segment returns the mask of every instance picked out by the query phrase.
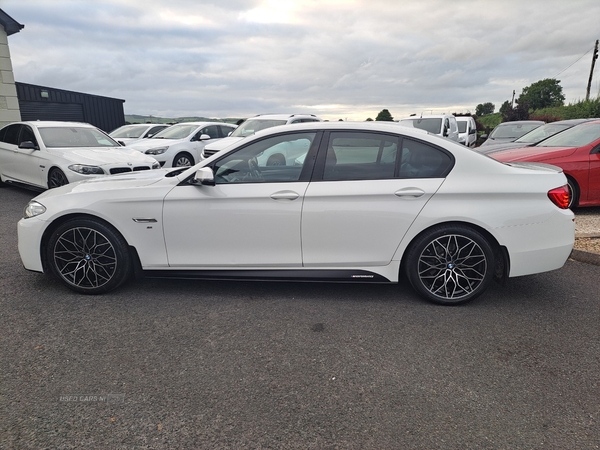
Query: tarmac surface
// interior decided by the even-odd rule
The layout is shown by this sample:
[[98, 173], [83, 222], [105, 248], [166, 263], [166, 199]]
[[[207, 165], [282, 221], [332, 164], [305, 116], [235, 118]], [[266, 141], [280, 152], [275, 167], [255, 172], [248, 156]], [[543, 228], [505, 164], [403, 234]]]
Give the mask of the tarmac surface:
[[202, 282], [179, 280], [144, 280], [129, 283], [105, 296], [87, 296], [73, 293], [55, 280], [23, 269], [17, 252], [16, 223], [32, 193], [14, 188], [0, 189], [0, 364], [0, 449], [462, 449], [600, 449], [600, 335], [598, 326], [600, 266], [569, 260], [560, 271], [510, 279], [504, 286], [494, 283], [484, 295], [463, 307], [442, 307], [421, 301], [406, 283], [394, 285], [234, 282]]

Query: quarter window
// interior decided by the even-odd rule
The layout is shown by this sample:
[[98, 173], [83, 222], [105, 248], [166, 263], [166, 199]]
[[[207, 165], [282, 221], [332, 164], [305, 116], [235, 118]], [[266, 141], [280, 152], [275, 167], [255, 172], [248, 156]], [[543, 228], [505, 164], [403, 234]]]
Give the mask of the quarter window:
[[449, 155], [442, 151], [425, 143], [408, 139], [403, 139], [402, 144], [402, 153], [399, 174], [399, 178], [438, 178], [445, 177], [451, 168], [453, 163], [452, 159]]

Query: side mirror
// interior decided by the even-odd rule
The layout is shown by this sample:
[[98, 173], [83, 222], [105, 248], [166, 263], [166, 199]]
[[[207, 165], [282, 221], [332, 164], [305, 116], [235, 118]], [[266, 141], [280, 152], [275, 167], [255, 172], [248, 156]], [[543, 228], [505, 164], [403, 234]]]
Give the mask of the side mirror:
[[208, 140], [212, 139], [209, 135], [205, 134], [202, 134], [199, 139], [201, 141]]
[[488, 136], [487, 134], [483, 134], [479, 137], [483, 140], [485, 140], [489, 137]]
[[211, 186], [215, 186], [214, 174], [211, 168], [207, 167], [203, 167], [198, 169], [195, 174], [193, 180], [193, 184]]
[[34, 142], [30, 141], [24, 141], [20, 143], [18, 147], [22, 149], [28, 149], [35, 150], [39, 150], [39, 148]]
[[125, 146], [127, 145], [122, 141], [116, 141], [120, 144], [118, 145]]

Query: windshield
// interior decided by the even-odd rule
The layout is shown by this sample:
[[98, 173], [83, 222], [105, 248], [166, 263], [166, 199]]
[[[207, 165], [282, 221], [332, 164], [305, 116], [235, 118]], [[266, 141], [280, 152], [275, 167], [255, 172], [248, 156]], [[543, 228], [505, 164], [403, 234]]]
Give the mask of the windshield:
[[244, 137], [255, 133], [260, 130], [280, 125], [285, 125], [287, 120], [281, 120], [249, 119], [243, 123], [231, 133], [230, 137]]
[[161, 131], [149, 139], [183, 139], [194, 133], [196, 129], [200, 126], [196, 124], [177, 124], [172, 126]]
[[526, 143], [530, 144], [539, 142], [562, 131], [571, 127], [571, 125], [563, 124], [546, 124], [535, 129], [524, 135], [515, 141], [517, 143]]
[[512, 124], [508, 121], [507, 123], [499, 125], [493, 130], [489, 137], [491, 139], [507, 139], [505, 138], [515, 139], [520, 137], [536, 128], [540, 127], [541, 123], [531, 124]]
[[457, 121], [458, 129], [459, 133], [466, 133], [467, 131], [467, 122], [465, 121]]
[[81, 127], [42, 127], [38, 128], [43, 142], [46, 148], [70, 148], [93, 147], [120, 147], [120, 145], [103, 132], [95, 128]]
[[538, 145], [541, 147], [578, 147], [587, 145], [595, 141], [600, 138], [600, 123], [585, 123], [575, 126], [545, 140]]
[[440, 134], [441, 132], [442, 118], [416, 118], [414, 119], [402, 119], [401, 122], [407, 124], [411, 123], [414, 128], [419, 128], [434, 134]]
[[144, 126], [143, 127], [132, 125], [128, 125], [119, 128], [110, 133], [109, 135], [114, 138], [140, 138], [141, 136], [148, 127]]

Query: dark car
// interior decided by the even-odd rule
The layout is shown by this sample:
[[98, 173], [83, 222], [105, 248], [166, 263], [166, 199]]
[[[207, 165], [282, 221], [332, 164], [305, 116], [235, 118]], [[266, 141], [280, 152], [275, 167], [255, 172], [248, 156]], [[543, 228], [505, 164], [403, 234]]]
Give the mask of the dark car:
[[492, 144], [477, 148], [477, 151], [484, 154], [488, 154], [512, 148], [518, 148], [536, 145], [548, 138], [581, 123], [596, 119], [571, 119], [569, 120], [557, 121], [540, 126], [525, 134], [513, 142], [504, 142]]
[[527, 120], [525, 121], [518, 121], [504, 122], [496, 126], [488, 136], [482, 136], [482, 138], [488, 138], [480, 146], [485, 146], [500, 143], [512, 142], [529, 132], [546, 123], [542, 121]]

